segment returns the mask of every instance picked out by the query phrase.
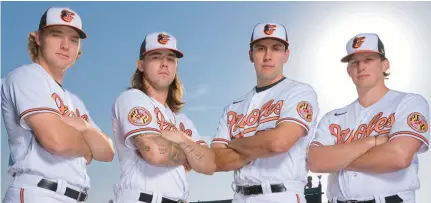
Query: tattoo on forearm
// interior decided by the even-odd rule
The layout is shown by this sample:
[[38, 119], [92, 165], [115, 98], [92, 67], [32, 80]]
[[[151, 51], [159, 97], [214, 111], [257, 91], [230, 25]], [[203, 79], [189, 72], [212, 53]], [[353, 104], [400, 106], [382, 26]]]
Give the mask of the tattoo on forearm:
[[169, 161], [173, 164], [171, 165], [179, 165], [183, 163], [186, 158], [184, 154], [180, 148], [178, 144], [177, 144], [165, 139], [165, 138], [157, 136], [158, 137], [152, 137], [153, 140], [156, 145], [158, 145], [159, 149], [159, 153], [167, 156]]
[[197, 160], [197, 161], [201, 161], [203, 159], [204, 155], [203, 153], [196, 150], [195, 149], [194, 147], [185, 143], [180, 143], [181, 147], [184, 152], [184, 153], [189, 154], [193, 154], [193, 158]]
[[144, 141], [144, 140], [138, 138], [141, 136], [136, 136], [132, 138], [134, 138], [134, 140], [138, 143], [136, 144], [140, 150], [148, 152], [149, 150], [150, 152], [150, 146], [146, 145]]

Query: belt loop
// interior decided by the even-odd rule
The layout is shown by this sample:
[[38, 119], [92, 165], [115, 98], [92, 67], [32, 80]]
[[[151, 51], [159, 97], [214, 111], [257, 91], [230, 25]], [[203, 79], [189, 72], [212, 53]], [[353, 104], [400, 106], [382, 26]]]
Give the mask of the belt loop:
[[272, 193], [271, 184], [270, 185], [269, 181], [264, 181], [261, 185], [262, 189], [262, 193], [265, 194], [270, 194]]
[[161, 203], [162, 201], [162, 197], [163, 199], [162, 195], [161, 195], [158, 193], [153, 192], [152, 195], [153, 195], [152, 202], [150, 203]]
[[376, 203], [386, 203], [385, 197], [383, 196], [375, 195], [374, 198]]
[[59, 195], [64, 195], [66, 190], [67, 185], [66, 185], [65, 181], [61, 180], [58, 180], [57, 183], [57, 189], [56, 193], [61, 194]]
[[337, 203], [337, 197], [333, 197], [331, 203]]

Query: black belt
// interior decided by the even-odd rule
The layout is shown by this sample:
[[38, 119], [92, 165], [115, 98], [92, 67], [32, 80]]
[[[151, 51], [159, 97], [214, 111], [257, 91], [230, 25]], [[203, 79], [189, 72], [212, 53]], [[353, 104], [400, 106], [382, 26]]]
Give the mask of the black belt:
[[[236, 192], [239, 193], [240, 193], [246, 196], [252, 195], [256, 195], [263, 194], [263, 190], [261, 185], [255, 185], [253, 186], [236, 186]], [[284, 184], [271, 184], [270, 187], [271, 187], [271, 191], [272, 193], [283, 192], [287, 191], [286, 186], [285, 188]]]
[[[86, 192], [80, 192], [75, 190], [68, 187], [67, 186], [64, 195], [68, 197], [76, 200], [79, 202], [83, 202], [87, 200], [88, 196]], [[38, 187], [50, 190], [56, 192], [57, 190], [58, 184], [55, 182], [44, 179], [42, 179], [37, 185]]]
[[[148, 194], [144, 193], [140, 193], [139, 201], [149, 203], [151, 203], [153, 198], [153, 195]], [[187, 203], [187, 201], [183, 200], [177, 200], [177, 201], [162, 197], [162, 199], [161, 203]]]
[[[385, 202], [388, 203], [402, 203], [403, 201], [404, 200], [397, 195], [391, 195], [393, 196], [389, 196], [385, 197]], [[364, 200], [366, 201], [353, 200], [341, 201], [337, 200], [337, 203], [375, 203], [377, 202], [373, 199], [374, 200]]]

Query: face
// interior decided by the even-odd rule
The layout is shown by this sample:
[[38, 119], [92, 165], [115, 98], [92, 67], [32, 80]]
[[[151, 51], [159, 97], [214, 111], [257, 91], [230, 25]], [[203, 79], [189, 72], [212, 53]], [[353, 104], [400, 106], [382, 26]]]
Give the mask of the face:
[[138, 69], [144, 72], [144, 80], [153, 88], [157, 90], [167, 90], [173, 81], [175, 77], [177, 70], [178, 60], [174, 52], [170, 50], [166, 49], [162, 49], [158, 50], [154, 50], [149, 52], [145, 54], [144, 58], [142, 60], [138, 60]]
[[371, 88], [377, 86], [375, 85], [384, 84], [384, 77], [383, 73], [386, 72], [389, 67], [389, 62], [386, 60], [381, 60], [380, 55], [373, 53], [357, 53], [352, 56], [348, 63], [347, 71], [349, 75], [352, 79], [357, 88]]
[[62, 69], [66, 69], [72, 65], [76, 61], [80, 47], [80, 38], [78, 32], [74, 29], [70, 27], [66, 26], [50, 26], [45, 28], [42, 33], [37, 32], [35, 37], [37, 43], [41, 48], [41, 55], [43, 60], [51, 67]]
[[253, 48], [249, 53], [251, 62], [255, 63], [254, 64], [258, 81], [275, 81], [278, 77], [282, 77], [283, 71], [283, 65], [287, 62], [289, 55], [289, 51], [282, 42], [278, 40], [270, 39], [264, 39], [258, 41], [254, 43]]

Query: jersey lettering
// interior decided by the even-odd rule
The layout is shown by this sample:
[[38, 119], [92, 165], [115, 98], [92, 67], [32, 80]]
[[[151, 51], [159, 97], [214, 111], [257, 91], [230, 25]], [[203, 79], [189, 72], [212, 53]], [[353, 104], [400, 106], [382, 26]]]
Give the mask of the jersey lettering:
[[340, 125], [336, 124], [330, 124], [329, 128], [331, 135], [336, 137], [337, 141], [336, 144], [340, 144], [347, 143], [364, 138], [370, 136], [374, 131], [378, 134], [375, 136], [382, 135], [388, 135], [392, 127], [395, 122], [395, 118], [394, 113], [390, 114], [389, 117], [382, 117], [383, 113], [384, 112], [380, 112], [374, 116], [368, 124], [361, 124], [356, 130], [349, 128], [342, 130]]
[[70, 110], [68, 106], [64, 104], [63, 100], [61, 98], [57, 93], [53, 93], [51, 96], [58, 108], [60, 115], [68, 116], [73, 117], [80, 117], [87, 121], [88, 123], [88, 116], [85, 114], [81, 116], [81, 115], [78, 109], [77, 108], [75, 112], [72, 111], [74, 110]]
[[[231, 139], [239, 138], [243, 137], [247, 133], [256, 131], [259, 125], [271, 121], [278, 120], [280, 116], [280, 112], [283, 106], [283, 102], [284, 101], [280, 100], [274, 103], [273, 99], [264, 104], [260, 109], [256, 109], [252, 110], [250, 114], [242, 115], [244, 114], [237, 115], [237, 113], [233, 111], [229, 111], [227, 114], [227, 123], [229, 127], [230, 135]], [[235, 135], [234, 134], [239, 128], [245, 131], [240, 132]], [[258, 126], [254, 126], [257, 122]]]

